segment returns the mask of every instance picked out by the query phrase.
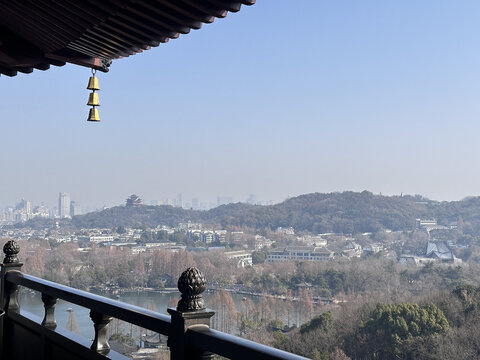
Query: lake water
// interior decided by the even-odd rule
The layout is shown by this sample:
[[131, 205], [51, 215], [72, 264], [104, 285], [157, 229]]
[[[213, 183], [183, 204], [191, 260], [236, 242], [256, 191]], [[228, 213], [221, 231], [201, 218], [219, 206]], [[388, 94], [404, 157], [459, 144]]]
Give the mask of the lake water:
[[[164, 292], [143, 291], [139, 292], [126, 292], [119, 294], [119, 298], [109, 293], [98, 293], [100, 295], [138, 306], [154, 310], [158, 312], [167, 314], [166, 310], [174, 299], [180, 297], [180, 292]], [[58, 327], [67, 328], [67, 324], [70, 314], [67, 310], [72, 309], [79, 329], [79, 334], [89, 339], [93, 339], [94, 335], [93, 324], [89, 316], [90, 310], [85, 308], [62, 300], [58, 300], [55, 309], [55, 316]], [[31, 291], [22, 291], [20, 298], [21, 308], [43, 318], [44, 314], [44, 309], [40, 293]], [[130, 332], [134, 338], [138, 338], [142, 330], [124, 323], [119, 324], [112, 322], [110, 327], [119, 326], [126, 333]], [[245, 295], [231, 293], [232, 297], [238, 309], [241, 302]], [[204, 293], [205, 302], [208, 306], [211, 293]], [[255, 303], [259, 301], [258, 297], [250, 297]]]

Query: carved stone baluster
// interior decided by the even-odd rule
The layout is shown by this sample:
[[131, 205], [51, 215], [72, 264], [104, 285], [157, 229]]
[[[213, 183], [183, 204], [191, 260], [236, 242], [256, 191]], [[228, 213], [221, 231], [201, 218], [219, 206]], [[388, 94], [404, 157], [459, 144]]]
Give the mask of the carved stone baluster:
[[[1, 265], [1, 271], [0, 276], [1, 280], [0, 291], [0, 311], [5, 311], [8, 313], [19, 313], [20, 307], [18, 296], [18, 286], [10, 283], [6, 282], [6, 275], [10, 272], [20, 272], [21, 268], [23, 264], [19, 262], [18, 255], [20, 248], [18, 244], [13, 240], [9, 240], [4, 244], [3, 249], [5, 256]], [[5, 319], [7, 315], [3, 314], [0, 318], [0, 359], [13, 359], [11, 345], [13, 341], [11, 327]]]
[[91, 310], [90, 312], [90, 316], [94, 324], [95, 333], [95, 337], [91, 347], [91, 349], [96, 351], [104, 355], [108, 354], [110, 347], [108, 343], [107, 334], [107, 329], [108, 325], [113, 319], [111, 316], [105, 315], [95, 311]]
[[196, 325], [210, 326], [210, 319], [215, 313], [209, 309], [206, 309], [202, 295], [206, 288], [206, 280], [202, 273], [195, 267], [190, 267], [182, 273], [178, 281], [178, 288], [181, 293], [181, 298], [178, 303], [176, 309], [170, 307], [167, 311], [171, 316], [171, 329], [167, 344], [170, 348], [171, 355], [171, 359], [204, 359], [208, 360], [213, 359], [213, 355], [209, 352], [194, 348], [188, 345], [185, 340], [185, 334], [189, 327]]
[[49, 295], [45, 294], [42, 293], [42, 301], [44, 305], [45, 311], [44, 317], [42, 323], [42, 325], [48, 328], [48, 329], [55, 330], [57, 326], [57, 325], [54, 314], [55, 306], [57, 302], [57, 299]]
[[[18, 244], [14, 240], [10, 240], [4, 245], [3, 250], [5, 257], [3, 261], [2, 272], [2, 281], [4, 281], [4, 277], [7, 272], [12, 271], [20, 271], [23, 264], [19, 262], [18, 255], [20, 248]], [[11, 312], [19, 312], [20, 308], [18, 296], [18, 285], [7, 283], [5, 287], [4, 302], [4, 310]]]

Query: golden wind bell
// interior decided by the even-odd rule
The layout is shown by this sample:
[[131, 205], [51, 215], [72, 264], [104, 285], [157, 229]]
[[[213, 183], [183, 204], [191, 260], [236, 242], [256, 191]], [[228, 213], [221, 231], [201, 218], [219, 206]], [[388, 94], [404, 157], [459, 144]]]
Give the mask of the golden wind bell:
[[98, 111], [97, 106], [100, 106], [98, 93], [97, 92], [100, 88], [99, 89], [98, 79], [95, 75], [97, 70], [92, 69], [92, 75], [89, 79], [87, 89], [91, 90], [93, 91], [89, 94], [89, 98], [87, 104], [87, 105], [92, 107], [89, 112], [89, 115], [87, 121], [95, 122], [99, 122], [100, 120]]

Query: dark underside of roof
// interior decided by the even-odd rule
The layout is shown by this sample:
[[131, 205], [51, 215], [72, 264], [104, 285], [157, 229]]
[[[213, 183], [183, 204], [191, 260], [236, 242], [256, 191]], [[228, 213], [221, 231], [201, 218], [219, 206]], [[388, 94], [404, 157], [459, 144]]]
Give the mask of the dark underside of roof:
[[0, 0], [0, 74], [15, 76], [17, 72], [30, 73], [35, 69], [46, 70], [52, 65], [61, 66], [67, 62], [107, 72], [112, 60], [132, 55], [188, 33], [192, 29], [199, 29], [203, 23], [212, 23], [216, 17], [221, 18], [226, 16], [228, 12], [238, 12], [242, 4], [249, 5], [255, 4], [255, 0], [94, 0]]

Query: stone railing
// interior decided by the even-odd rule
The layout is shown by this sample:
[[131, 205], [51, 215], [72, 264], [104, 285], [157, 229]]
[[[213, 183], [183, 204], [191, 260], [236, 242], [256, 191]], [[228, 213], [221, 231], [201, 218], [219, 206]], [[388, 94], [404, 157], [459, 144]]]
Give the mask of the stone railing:
[[[213, 359], [214, 353], [232, 359], [306, 359], [299, 356], [221, 332], [210, 329], [210, 320], [215, 312], [206, 308], [202, 296], [206, 288], [206, 280], [197, 268], [192, 267], [183, 272], [178, 281], [178, 286], [181, 296], [176, 308], [167, 309], [169, 316], [45, 280], [21, 272], [22, 263], [18, 260], [19, 245], [11, 239], [4, 246], [5, 257], [1, 269], [0, 306], [5, 312], [0, 318], [0, 355], [5, 359], [127, 359], [126, 357], [110, 349], [107, 337], [107, 329], [112, 319], [116, 318], [141, 327], [167, 336], [171, 359]], [[56, 326], [55, 308], [58, 298], [89, 309], [95, 335], [91, 343], [87, 339]], [[19, 300], [19, 285], [40, 292], [44, 308], [43, 319], [22, 309]]]

